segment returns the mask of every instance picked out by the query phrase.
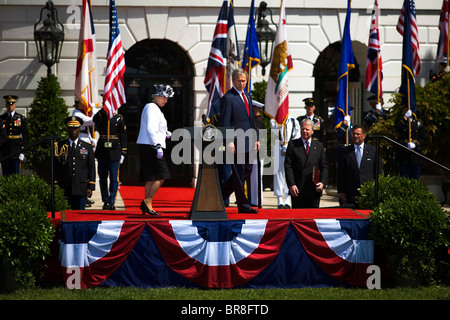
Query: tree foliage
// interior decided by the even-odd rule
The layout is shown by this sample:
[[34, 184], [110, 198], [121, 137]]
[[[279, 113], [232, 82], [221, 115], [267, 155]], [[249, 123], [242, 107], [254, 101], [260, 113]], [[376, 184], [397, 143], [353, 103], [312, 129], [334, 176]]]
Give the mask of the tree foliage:
[[[49, 136], [53, 136], [66, 137], [66, 130], [64, 124], [64, 120], [69, 116], [68, 112], [68, 108], [63, 98], [60, 97], [61, 91], [57, 77], [53, 74], [42, 78], [39, 82], [35, 93], [35, 97], [30, 107], [28, 123], [29, 122], [30, 144]], [[46, 176], [50, 170], [50, 141], [35, 147], [26, 154], [28, 161], [26, 166], [35, 171], [43, 178], [48, 178]]]

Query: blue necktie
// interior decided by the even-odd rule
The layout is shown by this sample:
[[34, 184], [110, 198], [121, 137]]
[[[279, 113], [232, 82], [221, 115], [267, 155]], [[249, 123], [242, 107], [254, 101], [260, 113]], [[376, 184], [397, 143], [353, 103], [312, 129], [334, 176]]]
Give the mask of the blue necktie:
[[360, 167], [362, 157], [361, 150], [361, 146], [357, 146], [356, 156], [358, 167], [359, 169]]

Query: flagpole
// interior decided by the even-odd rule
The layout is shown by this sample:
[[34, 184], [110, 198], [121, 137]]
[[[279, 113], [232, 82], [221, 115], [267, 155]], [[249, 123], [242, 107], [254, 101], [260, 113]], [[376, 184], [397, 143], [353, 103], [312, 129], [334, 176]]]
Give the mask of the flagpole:
[[380, 87], [381, 81], [380, 77], [379, 60], [379, 51], [377, 51], [377, 103], [380, 103]]
[[[346, 112], [345, 116], [348, 116], [348, 82], [348, 74], [349, 76], [348, 64], [347, 67], [346, 84]], [[349, 143], [349, 136], [348, 138], [349, 132], [349, 124], [346, 129], [346, 144], [348, 147]]]
[[248, 57], [249, 60], [247, 61], [248, 65], [248, 75], [247, 88], [247, 92], [250, 92], [251, 75], [251, 72], [252, 62], [250, 57]]
[[[445, 72], [449, 73], [450, 71], [449, 61], [450, 49], [450, 39], [449, 35], [450, 27], [450, 17], [448, 17], [447, 34], [447, 64], [445, 70]], [[449, 8], [450, 3], [448, 3], [447, 6], [447, 11], [450, 11]]]
[[[410, 86], [409, 75], [408, 73], [407, 79], [408, 95], [408, 110], [411, 110], [410, 101]], [[411, 135], [411, 119], [412, 115], [408, 118], [409, 130], [409, 142], [413, 141], [412, 140]]]

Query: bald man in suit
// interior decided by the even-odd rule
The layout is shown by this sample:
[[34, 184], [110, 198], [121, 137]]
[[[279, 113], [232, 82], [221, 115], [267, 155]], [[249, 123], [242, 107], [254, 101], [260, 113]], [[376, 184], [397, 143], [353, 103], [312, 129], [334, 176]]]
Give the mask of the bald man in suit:
[[[314, 132], [314, 122], [309, 119], [303, 119], [300, 124], [301, 130], [301, 139], [296, 139], [289, 142], [286, 154], [285, 163], [285, 172], [287, 184], [292, 198], [292, 208], [318, 208], [320, 203], [320, 199], [323, 190], [327, 183], [328, 177], [328, 172], [329, 168], [326, 159], [324, 145], [319, 140], [311, 139]], [[320, 173], [320, 178], [318, 182], [314, 182], [313, 175], [313, 170], [314, 166]]]
[[259, 149], [258, 132], [253, 113], [253, 104], [249, 94], [244, 91], [248, 78], [247, 72], [240, 68], [233, 70], [232, 77], [233, 87], [221, 98], [220, 105], [220, 127], [241, 129], [245, 132], [253, 133], [253, 139], [237, 135], [233, 142], [228, 142], [226, 148], [227, 152], [233, 155], [234, 159], [232, 166], [232, 174], [222, 185], [222, 198], [227, 199], [234, 191], [236, 198], [239, 212], [244, 213], [257, 213], [258, 211], [252, 208], [248, 199], [245, 194], [244, 184], [246, 180], [251, 174], [252, 168], [250, 153]]

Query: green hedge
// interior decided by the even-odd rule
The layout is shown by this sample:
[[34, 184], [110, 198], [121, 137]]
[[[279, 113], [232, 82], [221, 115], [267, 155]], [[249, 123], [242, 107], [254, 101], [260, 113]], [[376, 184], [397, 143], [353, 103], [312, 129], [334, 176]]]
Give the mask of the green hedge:
[[[22, 175], [13, 175], [0, 178], [0, 257], [1, 261], [0, 270], [0, 291], [7, 291], [19, 288], [34, 286], [39, 278], [44, 266], [44, 260], [50, 252], [49, 247], [54, 238], [54, 229], [50, 220], [47, 215], [51, 208], [51, 186], [38, 177]], [[55, 186], [55, 207], [56, 211], [68, 209], [68, 204], [61, 189]], [[14, 284], [14, 288], [10, 288], [9, 284]]]
[[371, 214], [371, 236], [375, 243], [376, 248], [388, 255], [393, 266], [397, 284], [410, 286], [429, 285], [445, 283], [450, 283], [450, 263], [447, 249], [450, 243], [450, 237], [449, 233], [450, 223], [445, 211], [441, 208], [433, 194], [428, 191], [427, 187], [412, 179], [379, 175], [379, 205], [374, 208], [372, 202], [374, 191], [374, 181], [365, 183], [360, 189], [361, 195], [357, 201], [359, 207], [373, 210]]

